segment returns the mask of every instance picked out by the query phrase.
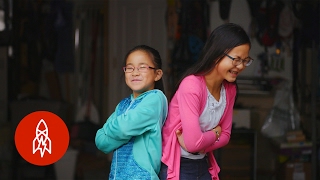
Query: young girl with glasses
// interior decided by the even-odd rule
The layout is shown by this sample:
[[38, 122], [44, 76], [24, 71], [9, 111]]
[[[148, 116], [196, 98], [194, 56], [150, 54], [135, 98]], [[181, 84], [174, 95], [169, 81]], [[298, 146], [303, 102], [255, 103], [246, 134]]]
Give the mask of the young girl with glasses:
[[132, 93], [129, 97], [125, 98], [116, 106], [115, 110], [107, 120], [103, 127], [97, 131], [95, 141], [97, 148], [105, 153], [113, 152], [113, 156], [110, 170], [109, 179], [125, 179], [154, 180], [159, 179], [158, 174], [160, 170], [162, 146], [161, 143], [161, 130], [167, 115], [168, 106], [166, 97], [164, 93], [162, 78], [163, 73], [161, 69], [162, 64], [160, 55], [157, 50], [145, 45], [139, 45], [130, 50], [125, 57], [125, 67], [123, 68], [125, 76], [125, 81], [129, 88], [132, 89]]
[[210, 35], [198, 59], [193, 66], [186, 70], [177, 85], [169, 104], [169, 111], [167, 119], [162, 130], [163, 143], [162, 162], [160, 174], [160, 179], [181, 180], [197, 179], [200, 180], [219, 179], [218, 174], [220, 170], [214, 156], [213, 151], [226, 145], [229, 141], [231, 132], [233, 108], [237, 93], [237, 87], [235, 81], [238, 75], [248, 66], [254, 61], [249, 56], [249, 52], [251, 45], [250, 39], [244, 29], [238, 25], [231, 23], [226, 23], [216, 28]]

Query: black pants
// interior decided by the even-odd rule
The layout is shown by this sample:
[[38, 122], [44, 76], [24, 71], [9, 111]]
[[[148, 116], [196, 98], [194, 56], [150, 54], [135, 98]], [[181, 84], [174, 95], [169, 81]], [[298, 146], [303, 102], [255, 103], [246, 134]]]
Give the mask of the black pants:
[[[210, 180], [212, 179], [208, 169], [209, 169], [209, 167], [207, 157], [205, 157], [202, 159], [193, 159], [183, 158], [182, 156], [180, 163], [180, 180]], [[168, 169], [167, 165], [166, 165], [162, 163], [161, 166], [160, 175], [159, 173], [160, 180], [166, 180], [167, 178], [167, 169]]]

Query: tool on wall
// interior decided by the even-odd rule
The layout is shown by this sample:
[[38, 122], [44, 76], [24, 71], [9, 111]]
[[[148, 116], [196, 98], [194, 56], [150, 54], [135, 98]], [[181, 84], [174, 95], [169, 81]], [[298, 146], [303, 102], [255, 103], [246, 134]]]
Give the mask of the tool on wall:
[[101, 28], [102, 24], [99, 20], [99, 12], [91, 9], [81, 9], [81, 13], [79, 13], [79, 27], [78, 32], [79, 48], [79, 60], [80, 64], [79, 71], [79, 93], [77, 109], [75, 120], [75, 124], [72, 126], [71, 133], [71, 138], [84, 140], [90, 142], [94, 141], [94, 139], [96, 132], [100, 126], [100, 117], [99, 112], [95, 103], [94, 102], [94, 85], [96, 70], [96, 65], [98, 49], [98, 43], [99, 35]]
[[76, 117], [76, 122], [81, 122], [88, 121], [95, 124], [99, 124], [100, 119], [98, 111], [96, 106], [93, 101], [94, 85], [94, 77], [97, 53], [97, 42], [99, 30], [98, 18], [96, 14], [92, 13], [91, 27], [89, 26], [91, 29], [91, 40], [90, 49], [91, 49], [89, 58], [90, 62], [89, 66], [83, 68], [89, 68], [85, 70], [87, 70], [87, 74], [83, 75], [85, 76], [89, 75], [89, 78], [87, 83], [87, 88], [85, 91], [84, 97], [84, 102], [82, 102], [81, 106], [78, 110]]

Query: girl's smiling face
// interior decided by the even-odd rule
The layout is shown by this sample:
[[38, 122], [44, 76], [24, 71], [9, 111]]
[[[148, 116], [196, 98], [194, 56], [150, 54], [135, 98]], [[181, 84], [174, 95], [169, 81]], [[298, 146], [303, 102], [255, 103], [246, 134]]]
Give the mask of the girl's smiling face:
[[128, 86], [133, 92], [134, 99], [135, 98], [146, 91], [154, 89], [155, 83], [155, 81], [157, 81], [161, 78], [163, 73], [161, 69], [154, 69], [155, 65], [152, 60], [152, 55], [147, 53], [147, 52], [141, 50], [137, 50], [137, 51], [132, 52], [128, 57], [126, 61], [126, 67], [129, 68], [133, 68], [133, 72], [125, 72], [125, 81]]
[[[217, 74], [222, 80], [224, 79], [230, 82], [234, 82], [239, 74], [244, 70], [246, 66], [242, 65], [244, 64], [242, 63], [238, 65], [237, 66], [233, 65], [233, 60], [231, 60], [228, 56], [224, 56], [222, 60], [219, 62], [215, 68], [216, 72], [216, 76]], [[229, 53], [228, 51], [228, 55], [232, 57], [244, 59], [248, 57], [249, 55], [250, 46], [248, 44], [244, 44], [233, 48]]]

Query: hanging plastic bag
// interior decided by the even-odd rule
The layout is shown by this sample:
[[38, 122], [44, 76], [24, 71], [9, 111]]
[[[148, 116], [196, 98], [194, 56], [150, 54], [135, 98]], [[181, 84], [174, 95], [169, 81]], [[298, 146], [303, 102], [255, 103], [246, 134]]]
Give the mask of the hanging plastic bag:
[[295, 107], [293, 99], [292, 91], [291, 87], [288, 82], [284, 82], [276, 92], [275, 98], [274, 100], [274, 104], [265, 121], [262, 127], [261, 132], [264, 136], [271, 138], [284, 136], [288, 130], [296, 130], [300, 128], [300, 116], [298, 111]]

